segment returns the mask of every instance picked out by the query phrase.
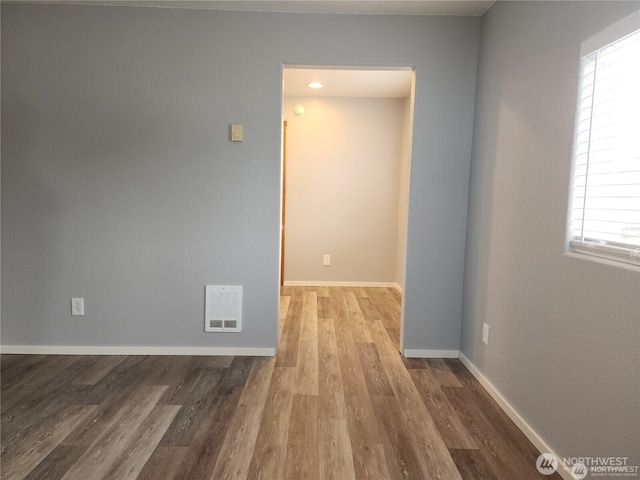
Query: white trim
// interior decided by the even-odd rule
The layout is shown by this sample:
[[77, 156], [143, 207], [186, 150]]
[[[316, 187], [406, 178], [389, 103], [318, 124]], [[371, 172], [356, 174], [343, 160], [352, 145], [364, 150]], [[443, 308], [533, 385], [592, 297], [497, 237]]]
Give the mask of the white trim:
[[595, 262], [605, 265], [613, 267], [625, 269], [629, 271], [638, 272], [640, 265], [633, 265], [629, 263], [621, 262], [618, 260], [612, 260], [602, 257], [594, 255], [585, 254], [572, 250], [568, 250], [565, 254], [567, 257], [584, 261], [588, 261]]
[[577, 239], [572, 239], [569, 244], [573, 252], [590, 255], [613, 261], [620, 262], [636, 266], [640, 266], [640, 247], [631, 246], [627, 247], [622, 247], [589, 241], [581, 241]]
[[0, 345], [0, 354], [40, 354], [63, 355], [184, 355], [217, 356], [275, 356], [276, 348], [218, 347], [181, 347], [159, 346], [61, 346], [27, 345]]
[[408, 358], [458, 358], [459, 354], [459, 350], [436, 350], [414, 349], [405, 349], [403, 355]]
[[482, 373], [462, 352], [459, 352], [459, 359], [486, 390], [508, 416], [541, 453], [551, 453], [559, 460], [558, 465], [558, 472], [563, 479], [568, 480], [575, 480], [570, 471], [561, 460], [563, 458], [553, 451], [546, 442], [526, 421], [508, 401], [504, 398], [500, 392]]
[[347, 287], [368, 287], [389, 288], [387, 287], [395, 288], [402, 293], [402, 290], [399, 284], [391, 282], [354, 282], [332, 281], [283, 281], [284, 286], [324, 286]]
[[336, 281], [284, 281], [284, 286], [323, 286], [346, 287], [366, 287], [389, 288], [395, 288], [401, 292], [401, 288], [397, 283], [389, 282], [358, 282]]

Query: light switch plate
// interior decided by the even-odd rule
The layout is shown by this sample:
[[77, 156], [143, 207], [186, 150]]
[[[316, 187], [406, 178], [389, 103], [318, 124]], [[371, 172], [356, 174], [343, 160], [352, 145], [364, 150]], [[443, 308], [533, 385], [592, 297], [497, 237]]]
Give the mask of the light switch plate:
[[234, 142], [242, 142], [243, 140], [243, 126], [238, 124], [232, 124], [231, 127], [231, 141]]

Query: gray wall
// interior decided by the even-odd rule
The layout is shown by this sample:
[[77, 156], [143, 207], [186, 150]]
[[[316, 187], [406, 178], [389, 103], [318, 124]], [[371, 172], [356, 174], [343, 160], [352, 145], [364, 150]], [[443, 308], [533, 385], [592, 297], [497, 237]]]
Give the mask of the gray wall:
[[[585, 2], [497, 2], [483, 18], [470, 187], [462, 342], [462, 351], [560, 456], [629, 456], [631, 465], [639, 465], [640, 357], [640, 280], [639, 271], [565, 254], [565, 231], [580, 48], [582, 41], [638, 8], [638, 3]], [[481, 343], [483, 321], [491, 325], [489, 347]]]
[[[411, 189], [409, 209], [407, 284], [405, 290], [407, 348], [457, 349], [459, 345], [467, 200], [479, 19], [460, 17], [402, 17], [343, 15], [295, 15], [90, 6], [2, 4], [2, 343], [8, 344], [55, 345], [143, 345], [275, 347], [277, 339], [279, 254], [281, 95], [282, 63], [346, 65], [416, 65], [417, 77]], [[204, 334], [203, 329], [204, 284], [242, 284], [245, 288], [242, 334]], [[86, 317], [70, 317], [69, 297], [85, 297]], [[244, 123], [245, 143], [228, 142], [230, 123]]]

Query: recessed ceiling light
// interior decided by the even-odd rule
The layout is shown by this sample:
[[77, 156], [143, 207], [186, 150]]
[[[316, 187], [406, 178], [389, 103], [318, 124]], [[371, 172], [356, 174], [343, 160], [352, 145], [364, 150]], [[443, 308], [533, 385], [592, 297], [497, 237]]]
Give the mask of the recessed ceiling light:
[[313, 83], [309, 83], [308, 86], [309, 88], [318, 89], [323, 88], [323, 84], [318, 82], [311, 82]]

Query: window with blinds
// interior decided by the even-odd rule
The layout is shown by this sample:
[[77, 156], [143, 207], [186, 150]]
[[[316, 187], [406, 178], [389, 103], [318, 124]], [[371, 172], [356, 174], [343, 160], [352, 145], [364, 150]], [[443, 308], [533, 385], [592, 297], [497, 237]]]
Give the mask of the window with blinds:
[[581, 63], [573, 158], [574, 166], [573, 195], [570, 223], [570, 245], [573, 250], [580, 252], [640, 265], [640, 29], [583, 57]]

